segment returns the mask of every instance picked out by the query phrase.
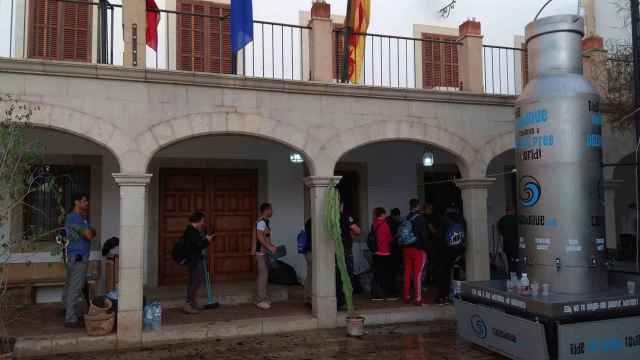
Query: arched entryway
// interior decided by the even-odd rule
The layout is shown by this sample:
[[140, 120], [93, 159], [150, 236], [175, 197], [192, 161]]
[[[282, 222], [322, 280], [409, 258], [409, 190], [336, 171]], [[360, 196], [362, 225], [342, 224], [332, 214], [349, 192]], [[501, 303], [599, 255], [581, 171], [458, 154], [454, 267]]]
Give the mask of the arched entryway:
[[[87, 221], [96, 231], [96, 239], [92, 241], [90, 257], [90, 286], [98, 293], [112, 290], [117, 270], [111, 267], [108, 275], [103, 266], [106, 260], [100, 251], [105, 241], [120, 234], [120, 200], [118, 187], [111, 175], [120, 171], [120, 162], [111, 149], [98, 143], [87, 135], [78, 135], [59, 128], [43, 127], [34, 124], [24, 129], [24, 142], [35, 145], [38, 155], [32, 166], [36, 179], [32, 183], [22, 204], [16, 207], [10, 216], [8, 234], [10, 241], [18, 239], [8, 260], [8, 282], [14, 286], [28, 285], [32, 292], [32, 300], [38, 303], [60, 302], [66, 274], [60, 248], [56, 243], [54, 230], [63, 228], [65, 215], [73, 209], [72, 195], [80, 193], [87, 195], [89, 202]], [[31, 274], [29, 278], [16, 279], [26, 273]], [[56, 186], [40, 186], [46, 183]], [[51, 324], [62, 327], [62, 319], [59, 324]]]
[[[411, 199], [417, 199], [423, 204], [432, 205], [434, 224], [436, 218], [442, 216], [447, 208], [455, 207], [464, 213], [462, 194], [455, 181], [461, 179], [461, 170], [459, 166], [463, 161], [460, 157], [448, 150], [430, 143], [404, 140], [390, 140], [373, 142], [351, 149], [340, 157], [335, 167], [334, 174], [341, 177], [338, 187], [344, 206], [344, 217], [352, 219], [362, 230], [361, 236], [354, 236], [352, 245], [349, 241], [344, 243], [347, 254], [351, 253], [353, 257], [353, 270], [356, 290], [361, 290], [356, 301], [366, 301], [370, 295], [372, 255], [368, 248], [365, 240], [373, 222], [373, 210], [380, 207], [385, 209], [387, 214], [399, 212], [401, 217], [406, 217], [410, 209], [409, 203]], [[401, 249], [393, 249], [392, 254], [394, 266], [387, 271], [395, 273], [392, 289], [395, 295], [401, 295], [402, 278], [400, 272], [402, 265]], [[437, 259], [436, 244], [429, 244], [429, 258]], [[427, 272], [429, 284], [433, 284], [435, 268], [430, 266]]]
[[[266, 201], [273, 206], [274, 214], [271, 223], [274, 244], [287, 247], [287, 255], [280, 260], [291, 266], [295, 271], [298, 283], [303, 283], [307, 273], [305, 257], [296, 252], [296, 236], [302, 230], [309, 215], [308, 197], [305, 190], [304, 178], [310, 175], [310, 162], [304, 152], [263, 136], [231, 132], [214, 134], [197, 134], [174, 141], [155, 152], [149, 162], [147, 172], [153, 176], [149, 186], [148, 213], [148, 234], [145, 246], [147, 285], [154, 286], [184, 288], [186, 270], [174, 262], [171, 256], [171, 249], [184, 230], [190, 214], [195, 211], [202, 211], [207, 215], [208, 232], [215, 232], [217, 237], [208, 250], [208, 262], [216, 299], [224, 304], [248, 303], [253, 301], [256, 275], [255, 259], [251, 252], [259, 206]], [[275, 301], [285, 301], [289, 295], [278, 290], [273, 296]], [[235, 293], [222, 293], [230, 288]]]

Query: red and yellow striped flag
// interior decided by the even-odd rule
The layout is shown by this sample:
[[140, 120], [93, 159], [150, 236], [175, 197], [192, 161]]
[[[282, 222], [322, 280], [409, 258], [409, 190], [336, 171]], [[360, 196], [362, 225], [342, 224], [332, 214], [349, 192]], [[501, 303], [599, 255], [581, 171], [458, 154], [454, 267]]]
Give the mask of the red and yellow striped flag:
[[348, 0], [347, 16], [345, 20], [345, 26], [350, 28], [353, 33], [349, 38], [348, 51], [348, 80], [352, 83], [359, 83], [362, 76], [364, 58], [365, 54], [365, 36], [357, 34], [367, 32], [370, 20], [370, 8], [371, 0]]

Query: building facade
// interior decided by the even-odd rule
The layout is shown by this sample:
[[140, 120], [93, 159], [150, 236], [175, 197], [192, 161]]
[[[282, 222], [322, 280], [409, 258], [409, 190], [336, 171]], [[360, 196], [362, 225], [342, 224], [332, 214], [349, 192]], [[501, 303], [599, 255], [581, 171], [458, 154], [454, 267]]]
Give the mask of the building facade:
[[[323, 225], [325, 189], [337, 183], [347, 209], [366, 230], [374, 207], [407, 209], [409, 199], [417, 197], [444, 208], [453, 201], [461, 206], [468, 224], [467, 280], [490, 279], [490, 253], [498, 238], [494, 224], [516, 200], [514, 134], [514, 102], [526, 72], [521, 49], [484, 45], [480, 22], [469, 20], [455, 30], [416, 25], [414, 38], [363, 35], [371, 49], [365, 56], [363, 84], [340, 84], [341, 51], [339, 25], [331, 20], [329, 4], [314, 2], [308, 24], [296, 25], [256, 22], [256, 40], [234, 59], [230, 53], [228, 6], [225, 2], [177, 0], [161, 13], [159, 32], [162, 36], [155, 59], [147, 57], [145, 34], [147, 11], [143, 1], [126, 0], [109, 11], [121, 11], [122, 25], [107, 21], [106, 29], [122, 27], [122, 65], [108, 64], [114, 52], [99, 45], [117, 40], [113, 32], [102, 35], [97, 6], [48, 0], [28, 0], [12, 12], [26, 11], [11, 41], [18, 45], [0, 60], [0, 93], [37, 107], [28, 136], [44, 145], [46, 163], [55, 171], [75, 174], [69, 188], [89, 192], [91, 200], [90, 218], [102, 242], [112, 236], [120, 237], [118, 339], [125, 343], [141, 342], [143, 288], [181, 284], [185, 271], [173, 262], [169, 253], [193, 210], [204, 211], [218, 237], [208, 255], [215, 282], [253, 280], [256, 271], [251, 249], [257, 207], [262, 201], [274, 204], [274, 242], [288, 246], [286, 259], [303, 279], [309, 270], [313, 272], [313, 312], [322, 327], [336, 327], [335, 244], [327, 237], [323, 226], [313, 226], [313, 269], [307, 269], [303, 257], [294, 252], [296, 237], [307, 219]], [[634, 139], [604, 127], [605, 162], [616, 163], [628, 155]], [[615, 209], [616, 183], [612, 171], [604, 171], [608, 234], [617, 239]], [[42, 251], [14, 253], [8, 264], [55, 263], [61, 260]], [[585, 49], [585, 67], [607, 66], [598, 43]], [[11, 220], [11, 234], [32, 225], [28, 212], [18, 211]], [[36, 295], [41, 302], [57, 298], [59, 289], [47, 287]], [[433, 153], [436, 165], [426, 168], [422, 162], [425, 152]], [[359, 255], [355, 267], [367, 268], [365, 259]], [[363, 241], [356, 241], [355, 253], [362, 254]]]

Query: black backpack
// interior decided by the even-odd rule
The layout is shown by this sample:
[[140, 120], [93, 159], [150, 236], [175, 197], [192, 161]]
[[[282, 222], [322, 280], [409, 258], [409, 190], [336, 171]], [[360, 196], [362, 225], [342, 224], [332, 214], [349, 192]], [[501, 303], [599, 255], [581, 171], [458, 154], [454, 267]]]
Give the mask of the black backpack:
[[466, 225], [463, 218], [456, 214], [447, 216], [447, 228], [446, 232], [445, 237], [446, 244], [448, 248], [457, 252], [464, 252], [466, 245]]
[[372, 224], [371, 230], [368, 235], [367, 238], [367, 245], [370, 251], [375, 254], [377, 251], [377, 228], [375, 228]]
[[184, 239], [184, 237], [180, 237], [175, 243], [171, 253], [173, 259], [177, 264], [182, 266], [186, 266], [188, 261], [188, 245]]

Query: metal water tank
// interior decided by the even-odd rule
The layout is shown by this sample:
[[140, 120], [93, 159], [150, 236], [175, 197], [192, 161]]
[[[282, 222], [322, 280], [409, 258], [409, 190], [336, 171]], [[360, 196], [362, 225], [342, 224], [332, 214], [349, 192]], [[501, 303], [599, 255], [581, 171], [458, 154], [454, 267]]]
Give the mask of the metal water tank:
[[550, 284], [552, 292], [575, 294], [603, 291], [608, 288], [607, 272], [604, 266], [604, 216], [602, 200], [601, 141], [602, 117], [599, 112], [599, 93], [582, 74], [582, 39], [584, 32], [584, 20], [576, 15], [560, 15], [539, 19], [527, 25], [526, 30], [529, 81], [518, 100], [516, 107], [516, 148], [518, 179], [518, 209], [521, 258], [532, 281]]

